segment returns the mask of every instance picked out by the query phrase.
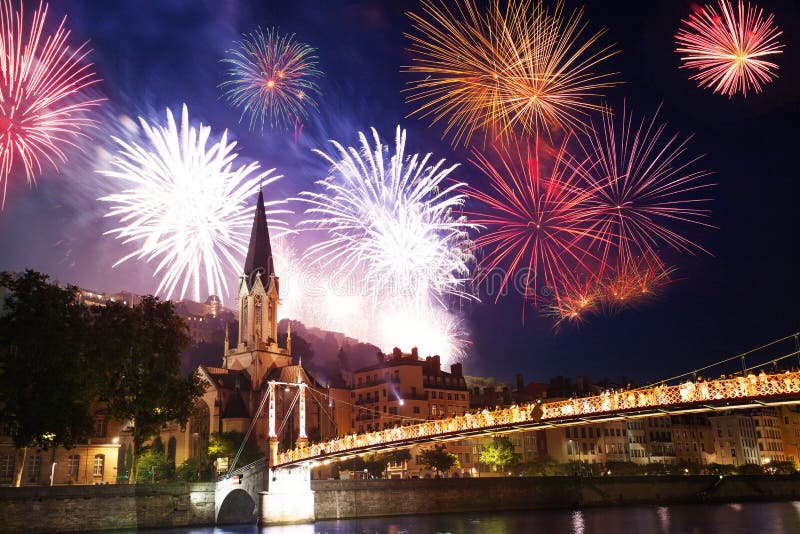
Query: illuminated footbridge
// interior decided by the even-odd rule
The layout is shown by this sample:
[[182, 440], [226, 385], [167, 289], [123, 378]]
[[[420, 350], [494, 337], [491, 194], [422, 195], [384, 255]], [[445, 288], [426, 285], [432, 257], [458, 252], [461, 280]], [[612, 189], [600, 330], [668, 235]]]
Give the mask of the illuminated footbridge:
[[522, 404], [500, 409], [483, 411], [361, 434], [354, 434], [277, 453], [273, 467], [287, 467], [303, 463], [323, 462], [363, 454], [410, 447], [425, 442], [460, 440], [469, 437], [584, 424], [652, 416], [764, 407], [785, 404], [800, 404], [800, 372], [790, 371], [768, 373], [763, 372], [705, 381], [687, 381], [674, 385], [660, 385], [629, 390], [608, 391], [596, 396], [540, 403]]

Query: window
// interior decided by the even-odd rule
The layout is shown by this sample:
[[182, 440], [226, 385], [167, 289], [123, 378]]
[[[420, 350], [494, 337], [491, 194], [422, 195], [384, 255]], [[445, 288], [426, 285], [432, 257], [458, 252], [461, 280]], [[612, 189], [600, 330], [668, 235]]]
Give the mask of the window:
[[413, 413], [415, 414], [419, 414], [420, 412], [420, 408], [418, 406], [414, 406], [413, 409]]
[[9, 480], [13, 477], [15, 465], [15, 458], [13, 454], [7, 454], [5, 455], [0, 455], [0, 479], [5, 480]]
[[99, 454], [94, 456], [93, 471], [93, 475], [96, 476], [103, 477], [104, 471], [105, 455]]
[[569, 438], [570, 438], [570, 428], [566, 428], [565, 431], [566, 437]]
[[470, 453], [464, 453], [464, 457], [465, 463], [470, 463]]
[[438, 394], [439, 398], [440, 399], [444, 400], [444, 393], [440, 391]]
[[75, 454], [68, 456], [68, 476], [75, 478], [78, 476], [78, 472], [80, 463], [80, 456]]
[[107, 432], [107, 423], [105, 417], [96, 417], [94, 421], [94, 437], [105, 437]]
[[29, 482], [34, 482], [38, 481], [40, 475], [41, 465], [41, 454], [34, 454], [28, 457], [28, 478]]
[[447, 400], [452, 400], [452, 395], [453, 394], [449, 393], [447, 395]]

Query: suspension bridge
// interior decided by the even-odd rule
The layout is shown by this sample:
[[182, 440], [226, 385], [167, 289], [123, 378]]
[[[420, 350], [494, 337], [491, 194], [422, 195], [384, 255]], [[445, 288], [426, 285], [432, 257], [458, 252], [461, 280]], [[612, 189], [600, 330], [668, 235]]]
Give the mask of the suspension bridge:
[[[792, 367], [800, 355], [798, 348], [789, 353], [748, 367], [746, 361], [747, 354], [739, 355], [653, 385], [632, 389], [608, 390], [598, 395], [546, 402], [535, 402], [476, 412], [359, 434], [352, 434], [317, 443], [309, 443], [305, 431], [305, 394], [310, 385], [301, 383], [270, 383], [269, 390], [262, 401], [260, 409], [268, 402], [269, 408], [270, 449], [267, 458], [246, 468], [264, 475], [267, 491], [261, 491], [253, 500], [259, 503], [259, 519], [264, 524], [309, 521], [314, 520], [314, 502], [310, 484], [310, 471], [315, 465], [362, 455], [408, 448], [424, 443], [443, 442], [522, 431], [668, 415], [748, 409], [800, 403], [800, 371]], [[296, 448], [278, 452], [274, 390], [278, 386], [299, 388], [296, 398], [300, 406], [300, 429]], [[725, 375], [713, 380], [701, 379], [697, 373], [741, 359], [742, 368], [733, 375]], [[223, 505], [226, 497], [224, 490], [238, 471], [232, 471], [219, 484], [222, 490], [217, 502]]]

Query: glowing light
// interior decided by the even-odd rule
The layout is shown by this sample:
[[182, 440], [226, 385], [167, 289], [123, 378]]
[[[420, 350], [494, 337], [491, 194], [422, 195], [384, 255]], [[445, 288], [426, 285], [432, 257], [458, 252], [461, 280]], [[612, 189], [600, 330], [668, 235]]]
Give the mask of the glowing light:
[[420, 13], [411, 13], [413, 33], [409, 35], [412, 64], [403, 70], [420, 76], [410, 84], [408, 101], [418, 106], [412, 114], [446, 124], [444, 136], [451, 136], [454, 144], [469, 144], [472, 135], [479, 130], [507, 141], [515, 127], [527, 134], [564, 128], [580, 128], [585, 124], [588, 112], [601, 109], [596, 101], [602, 90], [616, 84], [613, 74], [595, 72], [597, 67], [616, 52], [609, 46], [594, 50], [605, 29], [587, 36], [582, 8], [566, 15], [561, 1], [551, 10], [540, 0], [522, 0], [515, 2], [492, 1], [488, 9], [479, 8], [473, 0], [451, 2], [423, 0]]
[[249, 115], [249, 129], [263, 128], [266, 122], [270, 127], [288, 128], [293, 126], [297, 118], [308, 118], [308, 108], [316, 109], [317, 105], [313, 96], [321, 94], [316, 81], [323, 74], [317, 67], [316, 49], [296, 41], [294, 35], [282, 34], [275, 27], [263, 32], [260, 28], [243, 37], [222, 61], [231, 67], [226, 71], [227, 79], [220, 86], [227, 101], [242, 112], [241, 119]]
[[782, 32], [774, 25], [772, 13], [765, 17], [761, 8], [739, 0], [736, 10], [729, 0], [718, 0], [716, 7], [710, 4], [690, 14], [676, 34], [676, 51], [681, 55], [682, 67], [696, 71], [690, 78], [697, 81], [699, 86], [731, 97], [739, 92], [746, 97], [748, 91], [762, 92], [763, 86], [777, 78], [777, 66], [770, 57], [782, 52], [783, 45], [777, 41]]
[[[257, 173], [260, 165], [252, 163], [235, 166], [235, 142], [228, 142], [226, 130], [217, 142], [207, 147], [212, 129], [201, 124], [197, 127], [191, 126], [187, 108], [184, 104], [179, 129], [171, 111], [166, 112], [167, 124], [163, 125], [139, 119], [146, 138], [131, 140], [115, 139], [119, 149], [111, 161], [110, 169], [99, 172], [118, 181], [121, 191], [100, 198], [111, 205], [106, 217], [118, 217], [122, 226], [107, 232], [128, 243], [136, 243], [138, 248], [118, 261], [115, 266], [132, 258], [158, 262], [154, 275], [163, 275], [156, 291], [170, 298], [174, 294], [183, 298], [191, 288], [191, 297], [199, 302], [201, 281], [205, 280], [208, 294], [228, 294], [227, 280], [238, 275], [249, 238], [253, 209], [249, 204], [261, 184], [267, 185], [280, 176], [270, 176], [273, 170]], [[285, 210], [269, 210], [268, 214], [285, 213]], [[274, 201], [266, 204], [274, 206], [282, 203]]]
[[42, 170], [42, 162], [48, 162], [54, 166], [67, 161], [66, 148], [78, 147], [77, 140], [87, 135], [82, 131], [96, 123], [87, 113], [102, 100], [89, 98], [83, 90], [99, 81], [86, 59], [91, 51], [85, 43], [75, 48], [67, 43], [71, 33], [66, 27], [65, 16], [52, 34], [44, 32], [49, 5], [42, 3], [33, 13], [32, 18], [26, 26], [23, 4], [17, 11], [12, 0], [3, 0], [0, 12], [0, 182], [3, 191], [1, 207], [5, 206], [8, 181], [13, 171], [17, 169], [24, 171], [28, 184], [32, 185]]

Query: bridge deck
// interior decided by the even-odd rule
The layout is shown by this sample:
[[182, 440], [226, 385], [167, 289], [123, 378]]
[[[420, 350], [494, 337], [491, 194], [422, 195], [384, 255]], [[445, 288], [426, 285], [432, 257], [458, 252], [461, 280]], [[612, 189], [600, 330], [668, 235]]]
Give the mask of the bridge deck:
[[596, 396], [543, 403], [531, 403], [448, 418], [361, 434], [355, 434], [279, 453], [275, 468], [305, 462], [338, 459], [361, 454], [410, 447], [421, 442], [458, 440], [470, 437], [534, 429], [539, 429], [658, 415], [739, 409], [788, 404], [800, 404], [800, 372], [788, 372], [741, 376], [731, 378], [696, 382], [687, 382], [672, 386], [663, 385], [647, 388], [608, 392]]

